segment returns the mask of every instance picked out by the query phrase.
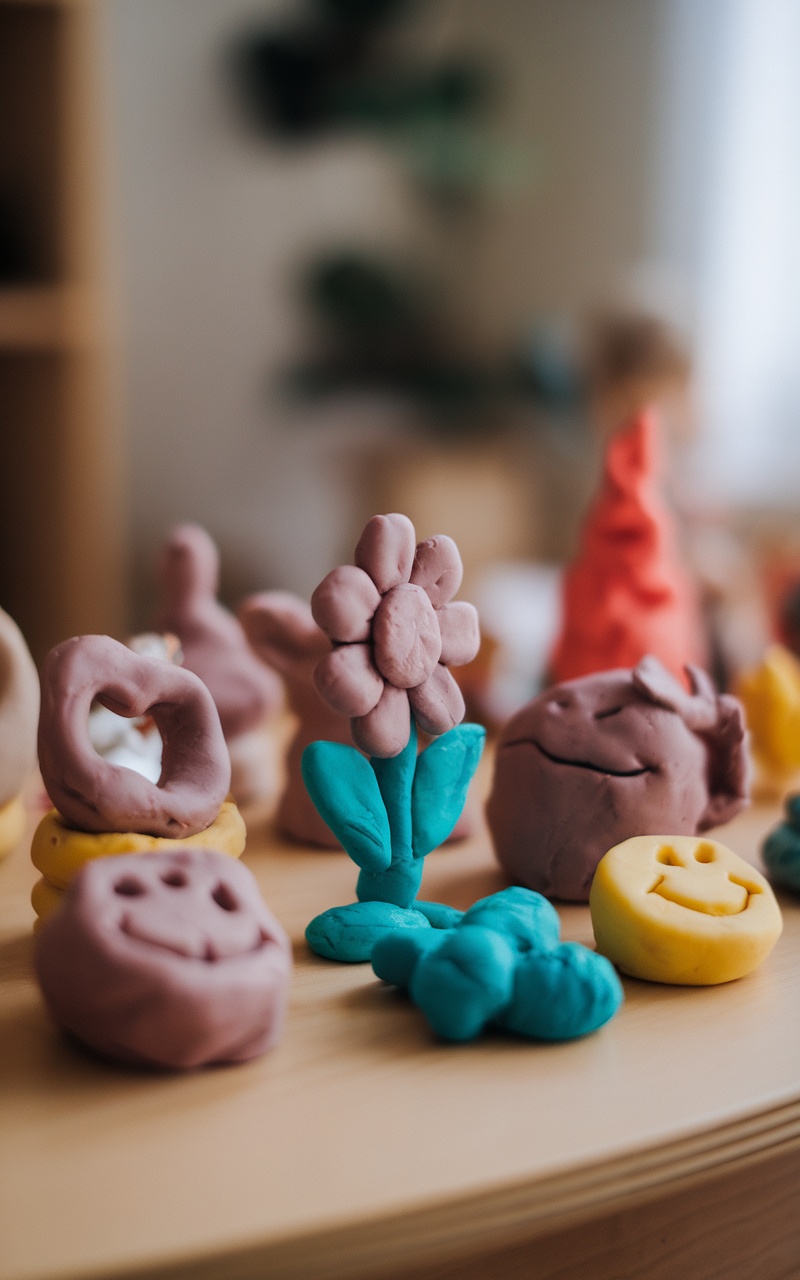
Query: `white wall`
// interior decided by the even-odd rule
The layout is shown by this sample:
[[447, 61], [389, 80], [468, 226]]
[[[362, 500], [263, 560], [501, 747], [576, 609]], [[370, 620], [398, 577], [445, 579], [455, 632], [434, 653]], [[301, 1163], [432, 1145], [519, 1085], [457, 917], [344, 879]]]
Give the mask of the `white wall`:
[[301, 333], [287, 294], [292, 268], [311, 245], [350, 239], [438, 248], [459, 305], [486, 347], [501, 345], [533, 314], [552, 308], [581, 310], [647, 253], [654, 49], [660, 0], [445, 0], [421, 14], [413, 37], [421, 48], [471, 47], [508, 69], [508, 103], [499, 113], [497, 129], [536, 148], [539, 183], [506, 196], [482, 212], [443, 225], [412, 196], [398, 168], [382, 150], [366, 143], [327, 142], [288, 152], [245, 135], [222, 71], [223, 50], [249, 20], [278, 11], [278, 5], [247, 0], [108, 0], [121, 234], [132, 533], [141, 579], [163, 530], [175, 519], [194, 518], [207, 525], [236, 569], [236, 586], [285, 585], [307, 592], [338, 557], [349, 553], [355, 455], [337, 447], [349, 427], [328, 431], [329, 413], [310, 428], [269, 393], [269, 379], [299, 348]]

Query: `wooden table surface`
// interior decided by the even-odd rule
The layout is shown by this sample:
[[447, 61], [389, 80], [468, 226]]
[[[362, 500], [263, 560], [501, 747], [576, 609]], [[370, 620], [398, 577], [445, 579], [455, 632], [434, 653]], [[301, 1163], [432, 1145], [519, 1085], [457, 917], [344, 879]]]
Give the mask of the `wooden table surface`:
[[[573, 1275], [566, 1267], [536, 1270], [530, 1248], [504, 1269], [474, 1260], [571, 1227], [564, 1239], [577, 1248], [576, 1222], [601, 1223], [642, 1203], [685, 1192], [697, 1208], [695, 1187], [772, 1157], [793, 1159], [800, 1132], [800, 903], [783, 897], [785, 932], [763, 968], [747, 978], [720, 988], [682, 989], [628, 981], [621, 1014], [599, 1033], [567, 1045], [537, 1045], [495, 1035], [461, 1047], [438, 1044], [411, 1003], [376, 980], [368, 965], [338, 966], [311, 956], [303, 941], [303, 927], [317, 911], [353, 899], [355, 869], [345, 856], [282, 844], [257, 811], [250, 814], [246, 861], [295, 942], [296, 969], [285, 1039], [271, 1055], [247, 1065], [180, 1076], [149, 1075], [113, 1068], [71, 1046], [49, 1023], [31, 975], [31, 914], [27, 896], [35, 875], [23, 848], [0, 866], [0, 1274], [4, 1280], [63, 1280], [98, 1276], [357, 1280], [376, 1275]], [[429, 856], [422, 895], [463, 907], [504, 884], [484, 833]], [[762, 834], [777, 818], [777, 810], [752, 809], [718, 836], [753, 861]], [[589, 908], [567, 907], [562, 912], [564, 937], [591, 943]], [[794, 1196], [800, 1188], [800, 1165], [791, 1164]], [[621, 1274], [598, 1266], [584, 1276]], [[740, 1273], [697, 1269], [687, 1276]]]

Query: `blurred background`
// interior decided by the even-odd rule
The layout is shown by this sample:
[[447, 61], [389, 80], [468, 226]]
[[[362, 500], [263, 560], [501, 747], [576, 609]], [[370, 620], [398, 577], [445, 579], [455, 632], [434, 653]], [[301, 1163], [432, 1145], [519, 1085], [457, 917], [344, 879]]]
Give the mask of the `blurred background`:
[[153, 554], [171, 523], [191, 518], [206, 526], [222, 549], [224, 598], [282, 586], [306, 596], [333, 565], [348, 559], [364, 520], [375, 511], [405, 510], [423, 537], [446, 531], [458, 540], [466, 565], [465, 595], [481, 604], [487, 630], [506, 653], [500, 712], [541, 680], [558, 622], [559, 568], [572, 554], [608, 436], [647, 403], [659, 406], [666, 444], [663, 490], [678, 513], [682, 552], [705, 598], [722, 677], [758, 660], [769, 637], [789, 634], [800, 570], [800, 12], [796, 0], [248, 0], [0, 0], [0, 538], [0, 602], [19, 620], [38, 658], [64, 635], [100, 629], [119, 635], [147, 624], [153, 603]]

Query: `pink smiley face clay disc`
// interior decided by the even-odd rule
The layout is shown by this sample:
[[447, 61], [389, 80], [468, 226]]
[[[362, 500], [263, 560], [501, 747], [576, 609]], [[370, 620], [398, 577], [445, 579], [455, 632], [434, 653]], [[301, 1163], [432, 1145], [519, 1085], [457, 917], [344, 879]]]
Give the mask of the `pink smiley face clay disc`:
[[292, 953], [285, 931], [264, 904], [252, 873], [238, 862], [208, 849], [188, 849], [96, 859], [83, 867], [70, 886], [63, 907], [48, 920], [37, 937], [36, 970], [45, 1001], [56, 1022], [98, 1052], [120, 1061], [170, 1069], [182, 1069], [250, 1059], [272, 1047], [280, 1037], [288, 995]]

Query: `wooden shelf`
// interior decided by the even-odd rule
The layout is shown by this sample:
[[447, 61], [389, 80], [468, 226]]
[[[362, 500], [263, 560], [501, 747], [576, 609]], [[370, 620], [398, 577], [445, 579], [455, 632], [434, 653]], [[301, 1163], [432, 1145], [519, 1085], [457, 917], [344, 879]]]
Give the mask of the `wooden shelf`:
[[113, 400], [112, 353], [110, 342], [103, 121], [108, 111], [101, 93], [104, 48], [97, 0], [24, 0], [0, 0], [0, 193], [5, 225], [4, 270], [25, 282], [0, 284], [0, 398], [4, 409], [0, 451], [0, 603], [20, 625], [38, 662], [57, 641], [81, 632], [125, 633], [124, 541], [122, 523], [122, 455]]
[[[0, 1116], [5, 1140], [0, 1151], [2, 1280], [58, 1280], [115, 1275], [131, 1280], [371, 1280], [384, 1275], [431, 1280], [525, 1280], [688, 1275], [694, 1280], [787, 1276], [800, 1253], [800, 1225], [790, 1207], [800, 1191], [800, 1021], [796, 985], [800, 956], [800, 904], [784, 896], [784, 934], [762, 969], [740, 981], [719, 988], [681, 989], [625, 980], [626, 1002], [617, 1017], [596, 1035], [565, 1045], [533, 1044], [498, 1035], [464, 1046], [438, 1044], [411, 1003], [376, 980], [368, 965], [332, 965], [311, 955], [303, 942], [303, 927], [318, 910], [352, 899], [356, 871], [345, 856], [290, 846], [271, 836], [260, 812], [246, 812], [249, 836], [245, 859], [295, 943], [296, 969], [285, 1039], [271, 1055], [245, 1066], [178, 1077], [140, 1074], [107, 1066], [63, 1040], [48, 1021], [32, 978], [29, 889], [36, 875], [23, 848], [0, 871]], [[483, 834], [428, 858], [422, 894], [462, 907], [505, 884]], [[764, 808], [740, 816], [719, 838], [750, 859], [778, 813]], [[588, 908], [561, 910], [564, 937], [591, 943]]]
[[71, 289], [64, 287], [34, 285], [24, 286], [0, 286], [0, 351], [45, 351], [74, 350], [91, 345], [96, 329], [95, 317], [96, 307], [91, 297], [85, 290]]

